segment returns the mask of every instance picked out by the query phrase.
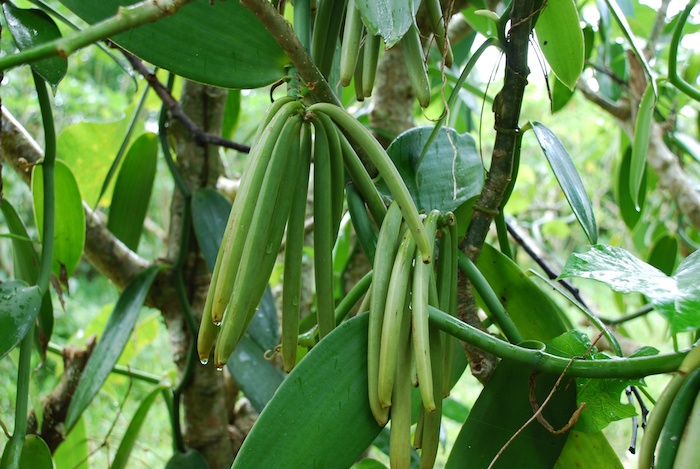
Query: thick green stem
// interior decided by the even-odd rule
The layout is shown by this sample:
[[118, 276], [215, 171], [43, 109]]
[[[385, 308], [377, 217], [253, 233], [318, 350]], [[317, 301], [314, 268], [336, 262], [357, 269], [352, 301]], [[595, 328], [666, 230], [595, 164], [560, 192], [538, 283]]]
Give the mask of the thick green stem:
[[694, 100], [700, 102], [700, 91], [692, 86], [681, 77], [678, 73], [677, 55], [679, 45], [682, 35], [683, 28], [687, 21], [690, 13], [697, 3], [697, 0], [691, 0], [686, 7], [679, 18], [674, 30], [670, 46], [668, 71], [669, 80], [673, 84], [681, 91]]
[[650, 356], [619, 359], [597, 360], [570, 359], [553, 355], [543, 351], [526, 348], [511, 344], [479, 330], [462, 322], [437, 308], [429, 307], [430, 321], [436, 326], [447, 333], [461, 340], [502, 358], [512, 360], [537, 370], [557, 374], [566, 372], [567, 376], [587, 378], [606, 378], [635, 379], [655, 374], [668, 373], [676, 371], [692, 348], [675, 353]]
[[4, 57], [0, 61], [0, 70], [5, 70], [22, 64], [31, 63], [48, 57], [55, 56], [66, 58], [76, 51], [100, 40], [105, 39], [147, 23], [154, 22], [162, 18], [173, 14], [192, 0], [146, 0], [131, 6], [119, 8], [116, 15], [106, 19], [70, 36], [45, 43], [18, 53]]

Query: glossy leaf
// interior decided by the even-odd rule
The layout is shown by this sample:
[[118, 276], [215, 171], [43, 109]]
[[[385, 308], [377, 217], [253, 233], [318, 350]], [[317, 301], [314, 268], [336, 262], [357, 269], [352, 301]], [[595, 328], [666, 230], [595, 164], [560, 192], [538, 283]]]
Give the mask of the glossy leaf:
[[[237, 1], [211, 2], [196, 1], [183, 6], [176, 14], [116, 36], [111, 40], [148, 62], [194, 81], [227, 88], [256, 88], [270, 84], [285, 74], [284, 67], [288, 60], [277, 43], [252, 13]], [[116, 14], [118, 7], [133, 4], [133, 0], [104, 0], [93, 2], [78, 0], [60, 0], [63, 4], [87, 22], [92, 24]]]
[[156, 387], [144, 397], [130, 422], [113, 460], [111, 467], [113, 469], [119, 469], [126, 468], [132, 450], [136, 443], [142, 426], [154, 401], [164, 391], [169, 387], [161, 385]]
[[671, 275], [675, 267], [675, 264], [678, 253], [678, 241], [676, 237], [667, 233], [655, 241], [648, 258], [648, 263], [661, 271], [667, 275]]
[[[24, 223], [8, 200], [4, 200], [0, 206], [6, 222], [9, 232], [16, 236], [12, 239], [14, 276], [18, 279], [30, 283], [35, 283], [39, 276], [39, 258], [29, 237]], [[38, 327], [35, 331], [36, 342], [43, 361], [45, 358], [46, 350], [53, 331], [53, 309], [51, 295], [47, 290], [43, 297], [38, 316]]]
[[165, 466], [165, 469], [208, 469], [209, 466], [205, 457], [198, 451], [190, 448], [184, 453], [177, 453], [171, 457]]
[[[83, 199], [94, 209], [97, 202], [105, 179], [122, 141], [127, 127], [126, 118], [117, 121], [108, 123], [93, 123], [83, 122], [68, 126], [60, 133], [57, 139], [57, 156], [69, 166], [73, 171]], [[109, 203], [109, 198], [103, 197], [102, 202]]]
[[583, 33], [581, 29], [576, 4], [573, 0], [550, 0], [540, 14], [535, 26], [535, 30], [540, 48], [554, 73], [564, 85], [573, 90], [583, 69], [585, 51]]
[[133, 251], [137, 250], [141, 235], [155, 178], [158, 149], [158, 136], [153, 133], [144, 133], [133, 142], [122, 163], [114, 188], [107, 226], [112, 233], [129, 248]]
[[[532, 370], [510, 361], [502, 360], [480, 394], [456, 440], [446, 466], [447, 469], [464, 468], [467, 460], [469, 469], [487, 468], [497, 453], [533, 414], [533, 410], [529, 401], [529, 383]], [[498, 459], [493, 468], [545, 469], [553, 467], [567, 440], [567, 435], [553, 435], [536, 421], [526, 427], [511, 443]], [[575, 409], [575, 391], [573, 387], [561, 386], [542, 413], [554, 428], [558, 429], [564, 426]], [[552, 388], [558, 375], [541, 373], [537, 375], [535, 391], [538, 403], [542, 403]]]
[[[64, 162], [57, 160], [55, 164], [54, 174], [55, 194], [55, 206], [59, 209], [54, 224], [54, 258], [52, 268], [53, 275], [60, 279], [67, 278], [71, 276], [82, 256], [85, 242], [85, 214], [83, 209], [81, 195], [72, 172]], [[44, 197], [42, 176], [43, 170], [41, 164], [34, 167], [32, 178], [32, 191], [36, 223], [41, 238], [43, 230]]]
[[367, 396], [367, 315], [364, 314], [343, 323], [320, 342], [291, 372], [261, 414], [234, 461], [233, 468], [264, 467], [278, 467], [281, 460], [286, 467], [350, 467], [372, 442], [381, 430], [372, 416]]
[[0, 359], [19, 344], [33, 324], [38, 313], [42, 301], [38, 286], [29, 286], [23, 281], [9, 281], [0, 284], [0, 332]]
[[636, 207], [639, 207], [639, 191], [642, 183], [650, 137], [651, 126], [653, 122], [653, 114], [655, 106], [655, 102], [654, 91], [650, 83], [646, 89], [640, 103], [635, 126], [631, 160], [630, 164], [629, 185], [630, 196]]
[[[587, 433], [597, 432], [605, 428], [611, 422], [633, 417], [638, 414], [635, 409], [629, 402], [622, 403], [620, 399], [626, 387], [632, 384], [629, 380], [615, 379], [592, 379], [576, 378], [577, 404], [586, 403], [586, 407], [583, 410], [576, 424], [576, 429]], [[547, 351], [556, 355], [565, 357], [584, 356], [589, 350], [591, 346], [591, 341], [583, 332], [572, 330], [554, 339], [547, 344]], [[585, 357], [589, 359], [605, 359], [610, 358], [594, 349]]]
[[555, 113], [564, 108], [574, 95], [574, 91], [570, 89], [565, 85], [554, 75], [550, 77], [551, 87], [551, 101], [552, 113]]
[[88, 442], [84, 420], [81, 416], [66, 437], [66, 439], [59, 445], [54, 454], [56, 466], [56, 469], [89, 469], [88, 457], [89, 453]]
[[387, 48], [390, 48], [399, 41], [414, 22], [415, 14], [420, 2], [416, 0], [356, 0], [356, 5], [361, 14], [364, 23], [368, 31], [375, 36], [379, 35], [383, 37]]
[[700, 250], [693, 253], [682, 262], [671, 278], [654, 267], [642, 261], [623, 249], [605, 245], [595, 245], [586, 253], [575, 253], [570, 256], [560, 277], [580, 277], [594, 279], [608, 284], [613, 290], [623, 293], [637, 292], [645, 295], [659, 312], [669, 321], [671, 333], [700, 329]]
[[[387, 151], [402, 177], [417, 206], [419, 211], [437, 209], [443, 212], [454, 211], [472, 197], [480, 193], [484, 182], [484, 169], [474, 139], [470, 134], [459, 134], [450, 128], [448, 137], [444, 127], [437, 135], [419, 165], [419, 159], [425, 145], [429, 138], [433, 128], [426, 126], [411, 129], [401, 134], [392, 142]], [[381, 181], [377, 187], [385, 195], [389, 195], [388, 187]]]
[[[489, 244], [484, 244], [477, 266], [505, 307], [509, 315], [517, 327], [524, 339], [545, 341], [553, 338], [561, 334], [567, 329], [561, 318], [563, 314], [558, 307], [513, 261]], [[537, 310], [537, 314], [532, 313]]]
[[193, 224], [198, 243], [210, 271], [213, 271], [219, 249], [231, 208], [231, 203], [226, 200], [222, 195], [212, 188], [197, 189], [193, 194], [192, 199], [192, 210]]
[[73, 426], [99, 390], [119, 358], [130, 336], [146, 296], [161, 267], [156, 265], [146, 269], [132, 279], [121, 294], [104, 329], [103, 334], [92, 353], [83, 372], [67, 412], [65, 424], [69, 431]]
[[617, 185], [615, 193], [617, 204], [620, 210], [620, 214], [627, 227], [631, 230], [633, 230], [641, 216], [646, 198], [647, 186], [647, 173], [645, 170], [640, 184], [639, 193], [636, 206], [630, 195], [630, 169], [632, 150], [629, 146], [625, 151], [620, 164], [617, 176]]
[[553, 469], [587, 468], [596, 469], [623, 469], [623, 466], [619, 458], [605, 436], [601, 432], [591, 433], [584, 433], [572, 430], [556, 464]]
[[591, 243], [596, 243], [598, 234], [596, 221], [593, 211], [591, 202], [570, 156], [556, 135], [544, 125], [538, 122], [531, 122], [532, 128], [543, 151], [575, 215]]
[[45, 441], [40, 436], [34, 435], [26, 435], [18, 469], [53, 469], [54, 465], [51, 453], [49, 448]]
[[[21, 9], [8, 2], [4, 2], [3, 8], [8, 27], [20, 52], [21, 51], [60, 38], [61, 34], [56, 24], [50, 16], [40, 9]], [[56, 56], [33, 62], [31, 66], [46, 82], [50, 84], [55, 93], [56, 88], [67, 72], [67, 59]]]

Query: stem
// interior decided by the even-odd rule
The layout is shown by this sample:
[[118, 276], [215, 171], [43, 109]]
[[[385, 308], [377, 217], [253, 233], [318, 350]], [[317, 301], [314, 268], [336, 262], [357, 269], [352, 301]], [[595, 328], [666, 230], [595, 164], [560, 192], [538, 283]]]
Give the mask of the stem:
[[[174, 161], [173, 162], [168, 135], [168, 115], [166, 105], [164, 101], [159, 114], [159, 129], [158, 133], [162, 151], [174, 182], [179, 191], [186, 197], [190, 196], [191, 192], [188, 186]], [[171, 90], [173, 86], [175, 78], [174, 74], [170, 73], [168, 78], [167, 89]]]
[[55, 220], [55, 190], [54, 173], [56, 154], [56, 136], [50, 100], [44, 79], [32, 69], [32, 75], [34, 80], [40, 106], [44, 131], [45, 141], [44, 159], [42, 165], [44, 200], [42, 253], [39, 277], [37, 281], [42, 296], [48, 291], [53, 259]]
[[240, 0], [240, 3], [252, 12], [272, 35], [297, 69], [300, 75], [307, 83], [308, 88], [318, 100], [342, 107], [341, 102], [332, 90], [303, 45], [287, 20], [279, 14], [274, 5], [267, 0]]
[[30, 379], [31, 371], [31, 356], [34, 334], [34, 325], [32, 325], [23, 339], [20, 345], [20, 353], [18, 371], [16, 404], [15, 407], [15, 425], [13, 438], [19, 438], [24, 439], [27, 431], [27, 423]]
[[674, 30], [670, 46], [669, 59], [669, 81], [689, 97], [696, 101], [700, 101], [700, 92], [683, 79], [678, 73], [677, 68], [677, 54], [683, 28], [691, 11], [697, 3], [697, 0], [691, 0], [679, 18], [678, 22]]
[[466, 275], [476, 290], [479, 294], [501, 330], [511, 343], [521, 343], [524, 339], [510, 317], [486, 279], [473, 262], [469, 259], [463, 253], [458, 251], [458, 261], [459, 267]]
[[120, 7], [115, 16], [104, 20], [70, 36], [45, 43], [18, 53], [0, 59], [0, 70], [5, 70], [22, 64], [31, 63], [48, 57], [57, 56], [66, 58], [76, 51], [101, 40], [150, 22], [154, 22], [162, 18], [173, 14], [192, 0], [145, 0], [134, 5], [126, 7]]
[[[572, 362], [570, 358], [561, 357], [537, 350], [530, 349], [511, 344], [466, 324], [444, 312], [429, 305], [430, 321], [438, 328], [459, 339], [502, 358], [512, 360], [535, 370], [556, 374], [560, 374], [566, 371], [567, 375], [572, 377], [593, 378], [599, 379], [604, 378], [635, 379], [655, 374], [669, 373], [677, 370], [686, 356], [692, 348], [674, 353], [643, 357], [601, 360], [589, 360], [577, 359]], [[697, 343], [692, 346], [697, 348]]]

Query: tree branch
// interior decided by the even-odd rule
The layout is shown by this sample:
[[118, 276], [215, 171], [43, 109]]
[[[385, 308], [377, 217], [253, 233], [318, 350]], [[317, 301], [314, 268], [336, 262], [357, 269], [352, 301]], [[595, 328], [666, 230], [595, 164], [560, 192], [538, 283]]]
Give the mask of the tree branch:
[[184, 126], [193, 136], [196, 143], [200, 145], [210, 144], [232, 149], [240, 152], [247, 153], [250, 151], [250, 147], [204, 131], [189, 118], [183, 111], [180, 105], [165, 86], [157, 79], [156, 75], [147, 69], [142, 60], [115, 44], [110, 43], [112, 47], [117, 48], [124, 56], [135, 70], [145, 78], [167, 108], [171, 116], [180, 121]]
[[272, 35], [280, 46], [284, 50], [313, 95], [321, 101], [342, 106], [337, 96], [333, 92], [327, 82], [298, 38], [289, 22], [278, 12], [273, 4], [267, 0], [241, 0], [240, 3], [252, 12]]
[[[87, 204], [83, 202], [86, 218], [86, 240], [84, 253], [88, 260], [121, 290], [131, 278], [148, 266], [150, 262], [130, 250], [109, 231], [96, 213], [92, 211]], [[16, 120], [8, 110], [3, 107], [2, 112], [1, 147], [4, 159], [21, 177], [24, 182], [30, 184], [31, 168], [43, 159], [43, 152], [36, 142]]]

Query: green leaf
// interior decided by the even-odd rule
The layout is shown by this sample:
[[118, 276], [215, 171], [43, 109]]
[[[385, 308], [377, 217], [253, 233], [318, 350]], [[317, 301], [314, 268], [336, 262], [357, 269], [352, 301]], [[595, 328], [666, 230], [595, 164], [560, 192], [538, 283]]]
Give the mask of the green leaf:
[[700, 261], [700, 251], [696, 251], [683, 261], [671, 278], [659, 270], [635, 257], [624, 249], [605, 245], [595, 245], [586, 253], [575, 253], [570, 256], [560, 278], [577, 277], [589, 278], [606, 283], [614, 290], [623, 293], [637, 292], [645, 295], [659, 313], [666, 318], [669, 323], [672, 334], [696, 329], [700, 327]]
[[185, 453], [177, 453], [171, 457], [171, 459], [166, 463], [165, 469], [208, 469], [209, 467], [207, 460], [201, 453], [194, 449], [189, 448]]
[[639, 193], [643, 179], [651, 128], [653, 121], [653, 114], [655, 106], [655, 100], [653, 86], [649, 84], [644, 93], [640, 103], [635, 125], [634, 136], [630, 166], [629, 192], [635, 207], [639, 207]]
[[350, 469], [387, 469], [386, 466], [379, 461], [375, 459], [369, 458], [365, 458], [358, 462], [353, 465]]
[[540, 15], [535, 26], [535, 30], [540, 48], [554, 73], [564, 85], [573, 90], [583, 69], [585, 51], [583, 33], [581, 29], [576, 5], [573, 0], [549, 0]]
[[121, 294], [105, 327], [103, 334], [90, 357], [82, 374], [67, 412], [65, 423], [66, 428], [70, 431], [73, 426], [99, 390], [116, 363], [130, 336], [141, 308], [151, 285], [162, 267], [155, 265], [144, 270], [132, 279]]
[[[500, 299], [524, 339], [546, 341], [561, 334], [566, 330], [566, 326], [562, 320], [562, 313], [554, 302], [544, 293], [537, 286], [513, 261], [489, 244], [484, 244], [477, 266]], [[532, 313], [537, 310], [537, 314]]]
[[280, 461], [287, 467], [350, 467], [372, 442], [381, 430], [372, 416], [367, 397], [367, 315], [363, 314], [343, 323], [312, 349], [287, 377], [259, 417], [234, 462], [233, 468], [266, 467], [279, 467]]
[[[480, 193], [484, 182], [484, 169], [474, 139], [470, 134], [459, 134], [451, 128], [449, 132], [449, 138], [445, 127], [441, 130], [426, 152], [422, 162], [418, 160], [433, 129], [430, 125], [411, 129], [401, 134], [392, 142], [387, 151], [402, 177], [417, 206], [419, 211], [437, 209], [443, 212], [454, 211], [469, 199]], [[388, 189], [383, 181], [378, 184], [378, 188], [384, 195], [389, 195]]]
[[[637, 414], [634, 406], [628, 403], [621, 403], [620, 399], [623, 392], [632, 382], [628, 380], [616, 379], [592, 379], [576, 378], [577, 404], [587, 403], [580, 416], [575, 428], [579, 431], [590, 433], [598, 432], [606, 427], [611, 422], [633, 417]], [[583, 356], [588, 351], [592, 344], [588, 337], [583, 332], [572, 330], [550, 341], [547, 345], [547, 351], [557, 355], [566, 357]], [[601, 354], [594, 349], [586, 357], [586, 359], [608, 359], [607, 355]]]
[[470, 4], [469, 6], [461, 11], [468, 24], [476, 31], [485, 37], [496, 37], [498, 33], [496, 22], [492, 19], [476, 12], [482, 11], [482, 8]]
[[531, 122], [532, 128], [543, 151], [575, 215], [588, 238], [593, 244], [597, 242], [597, 225], [590, 200], [570, 156], [556, 135], [544, 125], [538, 122]]
[[[533, 414], [533, 410], [529, 401], [529, 386], [532, 370], [507, 360], [502, 360], [480, 394], [456, 440], [446, 466], [447, 469], [463, 468], [468, 460], [470, 469], [487, 468], [496, 454]], [[526, 427], [510, 444], [497, 460], [493, 468], [544, 469], [553, 467], [567, 440], [567, 435], [553, 435], [536, 421]], [[561, 429], [575, 410], [575, 391], [573, 387], [561, 386], [544, 409], [543, 414], [555, 429]], [[559, 375], [539, 373], [536, 378], [535, 394], [540, 405], [551, 390]]]
[[[73, 171], [82, 196], [91, 208], [95, 208], [105, 179], [121, 144], [128, 124], [125, 118], [117, 121], [108, 123], [90, 123], [84, 122], [68, 126], [59, 135], [57, 141], [57, 157], [70, 166]], [[107, 203], [110, 202], [106, 197], [101, 200]]]
[[568, 469], [572, 468], [585, 469], [623, 469], [623, 466], [619, 458], [605, 436], [601, 432], [591, 433], [584, 433], [572, 430], [556, 464], [553, 469]]
[[615, 193], [617, 204], [620, 210], [620, 214], [628, 229], [633, 230], [641, 216], [642, 210], [646, 199], [647, 185], [647, 173], [645, 170], [640, 183], [639, 194], [637, 200], [637, 207], [630, 195], [630, 169], [632, 149], [628, 146], [623, 155], [619, 168], [617, 178], [617, 185]]
[[193, 193], [191, 204], [194, 230], [199, 246], [211, 273], [215, 264], [219, 249], [231, 208], [231, 203], [224, 197], [214, 189], [210, 188], [198, 189]]
[[669, 233], [667, 233], [655, 241], [648, 258], [648, 263], [661, 271], [667, 275], [671, 275], [675, 267], [675, 264], [678, 253], [678, 241], [676, 237]]
[[84, 420], [81, 416], [66, 437], [66, 439], [59, 445], [54, 454], [56, 466], [56, 469], [89, 469], [88, 458], [89, 453], [88, 442]]
[[158, 138], [156, 134], [148, 132], [143, 134], [132, 143], [122, 163], [114, 188], [107, 226], [112, 233], [129, 248], [133, 251], [137, 250], [141, 235], [155, 178], [158, 148]]
[[552, 107], [552, 114], [564, 108], [574, 95], [574, 90], [570, 89], [565, 85], [554, 75], [550, 79], [552, 89], [551, 93]]
[[36, 435], [26, 435], [20, 459], [19, 469], [53, 469], [54, 465], [49, 447], [43, 439]]
[[387, 48], [390, 48], [399, 41], [414, 22], [416, 12], [420, 2], [416, 0], [356, 0], [356, 6], [360, 12], [364, 23], [368, 31], [375, 36], [379, 35], [383, 37]]
[[[288, 61], [283, 51], [270, 34], [249, 10], [236, 1], [213, 2], [195, 1], [186, 5], [173, 15], [116, 36], [111, 40], [148, 62], [194, 81], [227, 88], [258, 88], [274, 82], [285, 74], [284, 67]], [[93, 2], [81, 0], [60, 0], [63, 4], [87, 22], [93, 24], [116, 14], [118, 6], [132, 5], [135, 0], [104, 0]]]
[[127, 467], [127, 463], [132, 450], [136, 442], [142, 426], [154, 401], [163, 391], [168, 389], [168, 387], [160, 384], [148, 393], [141, 402], [129, 425], [112, 462], [111, 469], [121, 469]]
[[[54, 174], [55, 194], [55, 205], [58, 210], [54, 225], [54, 255], [52, 271], [55, 276], [62, 280], [71, 276], [82, 256], [85, 242], [85, 216], [80, 193], [75, 179], [70, 169], [64, 162], [57, 160], [55, 164]], [[43, 185], [43, 168], [41, 164], [34, 167], [32, 178], [32, 190], [36, 223], [41, 238], [43, 231], [44, 196]]]
[[[21, 9], [9, 2], [3, 3], [3, 8], [7, 24], [17, 46], [20, 51], [60, 38], [61, 34], [56, 24], [50, 16], [40, 9]], [[54, 92], [67, 71], [67, 59], [56, 56], [33, 62], [30, 65], [44, 80], [50, 84]]]
[[0, 360], [23, 339], [34, 322], [42, 302], [38, 286], [28, 286], [24, 281], [9, 281], [0, 284], [0, 332]]
[[[14, 274], [17, 279], [30, 283], [35, 283], [39, 276], [39, 258], [29, 237], [24, 223], [8, 200], [4, 200], [0, 206], [10, 233], [16, 235], [12, 240]], [[47, 290], [43, 297], [38, 316], [38, 327], [35, 331], [36, 344], [43, 361], [45, 358], [46, 350], [53, 331], [53, 309], [51, 295]]]

